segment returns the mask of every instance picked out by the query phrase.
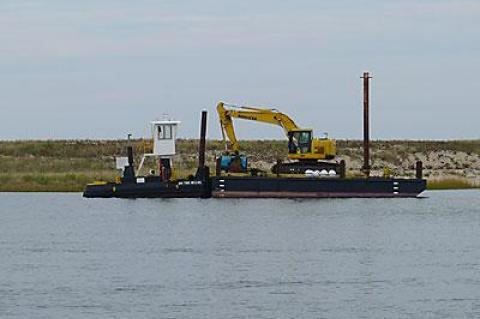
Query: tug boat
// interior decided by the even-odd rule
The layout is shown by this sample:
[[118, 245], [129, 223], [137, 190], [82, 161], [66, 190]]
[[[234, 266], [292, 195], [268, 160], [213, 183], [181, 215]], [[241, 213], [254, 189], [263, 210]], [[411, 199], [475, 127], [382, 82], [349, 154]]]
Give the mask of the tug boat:
[[[134, 163], [133, 148], [131, 145], [127, 147], [127, 158], [117, 158], [117, 167], [123, 170], [122, 176], [116, 181], [98, 181], [87, 185], [85, 190], [83, 196], [87, 198], [206, 198], [211, 197], [211, 183], [209, 167], [205, 166], [205, 144], [207, 112], [202, 111], [201, 134], [199, 145], [199, 164], [195, 175], [185, 179], [176, 179], [172, 177], [173, 165], [173, 157], [175, 154], [175, 139], [179, 121], [165, 120], [151, 122], [153, 145], [153, 153], [147, 154], [143, 154], [138, 170], [141, 171], [144, 162], [147, 157], [154, 157], [158, 161], [159, 169], [158, 175], [152, 174], [145, 176], [140, 176], [136, 174]], [[121, 165], [125, 162], [125, 166]]]

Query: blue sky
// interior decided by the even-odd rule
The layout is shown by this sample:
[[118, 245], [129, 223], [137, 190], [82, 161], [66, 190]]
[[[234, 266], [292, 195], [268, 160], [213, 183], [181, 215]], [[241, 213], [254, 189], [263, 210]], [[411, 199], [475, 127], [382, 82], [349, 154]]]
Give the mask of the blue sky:
[[[130, 132], [137, 136], [147, 135], [147, 122], [166, 114], [182, 121], [180, 136], [197, 137], [200, 110], [210, 110], [209, 137], [221, 137], [214, 106], [220, 99], [232, 103], [275, 107], [290, 115], [302, 126], [314, 128], [318, 135], [327, 131], [333, 138], [361, 138], [361, 73], [366, 70], [372, 72], [372, 138], [442, 139], [449, 138], [479, 138], [480, 66], [480, 1], [361, 1], [357, 0], [313, 1], [213, 1], [131, 1], [1, 0], [0, 6], [0, 139], [53, 138], [120, 138]], [[282, 129], [258, 124], [237, 122], [239, 138], [283, 138]]]

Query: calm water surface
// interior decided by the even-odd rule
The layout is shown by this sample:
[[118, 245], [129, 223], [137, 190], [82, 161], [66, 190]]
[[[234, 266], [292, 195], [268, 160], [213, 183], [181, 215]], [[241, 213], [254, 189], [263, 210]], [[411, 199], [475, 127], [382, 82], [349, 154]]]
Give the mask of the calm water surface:
[[378, 200], [358, 199], [314, 200], [86, 200], [79, 194], [0, 194], [0, 318], [480, 318], [480, 191], [426, 192], [428, 198]]

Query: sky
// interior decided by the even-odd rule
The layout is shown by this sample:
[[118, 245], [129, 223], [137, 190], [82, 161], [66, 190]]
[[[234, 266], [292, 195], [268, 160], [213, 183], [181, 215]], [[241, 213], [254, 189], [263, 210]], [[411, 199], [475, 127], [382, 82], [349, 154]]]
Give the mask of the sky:
[[[319, 137], [325, 132], [337, 139], [362, 138], [362, 72], [369, 71], [373, 77], [371, 84], [372, 139], [480, 139], [480, 0], [424, 0], [382, 1], [342, 0], [329, 1], [311, 0], [246, 0], [240, 1], [218, 0], [135, 0], [0, 0], [0, 139], [70, 139], [124, 138], [128, 132], [137, 137], [148, 136], [148, 122], [166, 116], [182, 121], [178, 136], [188, 138], [198, 136], [201, 109], [209, 110], [209, 138], [221, 138], [215, 107], [219, 100], [240, 105], [274, 107], [291, 116], [300, 126], [312, 128]], [[235, 122], [237, 135], [241, 139], [283, 139], [283, 131], [278, 127], [239, 120]]]

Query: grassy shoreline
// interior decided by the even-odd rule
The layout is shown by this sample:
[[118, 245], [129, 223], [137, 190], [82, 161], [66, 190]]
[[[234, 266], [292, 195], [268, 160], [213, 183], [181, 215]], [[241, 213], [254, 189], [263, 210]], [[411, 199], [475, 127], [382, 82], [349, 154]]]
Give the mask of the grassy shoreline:
[[[0, 141], [0, 192], [82, 192], [86, 184], [98, 180], [113, 180], [118, 173], [114, 166], [114, 155], [124, 155], [127, 142], [123, 140], [104, 140], [100, 141], [88, 140], [59, 140], [55, 141]], [[480, 188], [480, 140], [472, 141], [372, 141], [372, 162], [377, 174], [385, 167], [400, 167], [399, 176], [409, 176], [413, 173], [412, 162], [418, 158], [424, 161], [425, 175], [428, 180], [428, 190]], [[241, 141], [244, 152], [249, 155], [251, 164], [255, 167], [268, 167], [278, 159], [285, 159], [286, 142], [279, 140], [264, 140], [252, 141]], [[179, 178], [194, 173], [196, 165], [198, 139], [181, 139], [177, 141], [177, 155], [174, 160]], [[352, 175], [359, 170], [361, 163], [361, 141], [339, 140], [337, 144], [338, 154], [347, 159]], [[207, 164], [214, 168], [214, 159], [223, 149], [221, 141], [209, 140], [207, 144]], [[145, 143], [141, 140], [134, 140], [137, 163], [140, 156], [145, 150]]]
[[476, 185], [474, 185], [465, 180], [459, 179], [443, 179], [445, 180], [431, 181], [427, 181], [427, 189], [430, 190], [452, 190], [473, 189], [480, 189], [480, 186]]

